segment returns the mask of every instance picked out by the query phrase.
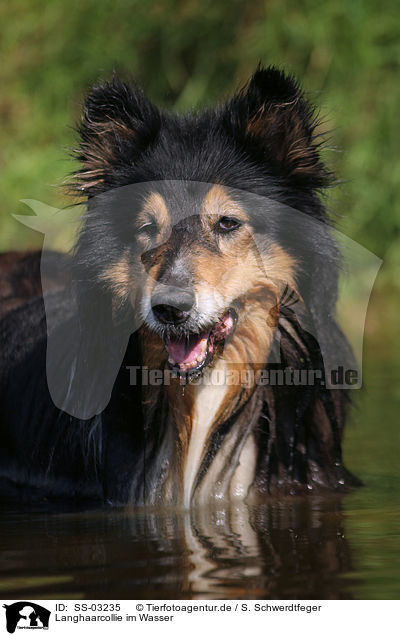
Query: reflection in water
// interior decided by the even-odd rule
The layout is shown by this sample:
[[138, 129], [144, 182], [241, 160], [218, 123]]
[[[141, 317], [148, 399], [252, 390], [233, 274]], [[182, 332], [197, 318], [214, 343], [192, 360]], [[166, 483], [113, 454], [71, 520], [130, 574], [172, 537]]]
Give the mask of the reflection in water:
[[14, 598], [22, 594], [34, 598], [82, 598], [227, 599], [231, 598], [308, 599], [351, 598], [346, 581], [341, 575], [351, 570], [349, 548], [343, 534], [341, 504], [339, 498], [319, 499], [293, 499], [249, 507], [243, 504], [229, 507], [199, 508], [189, 513], [173, 510], [118, 509], [85, 512], [20, 514], [16, 512], [7, 514], [0, 522], [0, 556], [1, 588], [3, 598]]
[[196, 567], [191, 575], [192, 591], [200, 597], [214, 598], [219, 594], [223, 596], [229, 588], [229, 597], [248, 598], [341, 598], [343, 591], [343, 583], [338, 575], [350, 569], [349, 551], [343, 533], [339, 500], [330, 500], [327, 504], [318, 500], [276, 502], [256, 508], [236, 507], [230, 510], [200, 511], [192, 515], [190, 531], [186, 534], [189, 545], [191, 540]]

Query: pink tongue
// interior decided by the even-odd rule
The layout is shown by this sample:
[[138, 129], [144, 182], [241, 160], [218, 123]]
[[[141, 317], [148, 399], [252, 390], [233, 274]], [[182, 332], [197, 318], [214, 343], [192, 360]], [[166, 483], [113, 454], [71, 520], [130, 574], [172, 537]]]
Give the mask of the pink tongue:
[[171, 340], [167, 343], [167, 347], [169, 355], [177, 364], [186, 364], [191, 363], [196, 360], [201, 353], [201, 343], [202, 339], [207, 338], [208, 334], [206, 333], [195, 335], [191, 335], [189, 339], [184, 338], [180, 340]]

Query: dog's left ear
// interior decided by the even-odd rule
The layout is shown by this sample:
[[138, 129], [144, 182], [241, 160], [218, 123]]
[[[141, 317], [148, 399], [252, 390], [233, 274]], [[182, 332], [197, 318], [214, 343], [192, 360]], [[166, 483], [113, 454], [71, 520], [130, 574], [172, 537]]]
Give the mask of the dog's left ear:
[[325, 187], [331, 183], [333, 177], [326, 168], [320, 158], [321, 134], [317, 133], [318, 121], [314, 109], [305, 98], [294, 78], [273, 67], [265, 69], [259, 68], [244, 88], [237, 93], [227, 105], [225, 112], [226, 121], [247, 152], [268, 164], [279, 174], [295, 182], [297, 186], [315, 188]]

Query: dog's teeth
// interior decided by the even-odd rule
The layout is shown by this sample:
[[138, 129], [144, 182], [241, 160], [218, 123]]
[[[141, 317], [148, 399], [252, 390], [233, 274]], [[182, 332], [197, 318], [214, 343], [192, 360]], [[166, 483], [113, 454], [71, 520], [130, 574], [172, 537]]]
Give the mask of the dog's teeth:
[[196, 367], [198, 362], [202, 360], [198, 358], [197, 358], [192, 361], [184, 364], [185, 365], [181, 365], [181, 368], [188, 370], [192, 369]]
[[173, 367], [175, 364], [175, 360], [170, 357], [169, 356], [168, 361]]
[[203, 354], [199, 354], [197, 358], [196, 359], [198, 363], [199, 361], [199, 363], [203, 361], [204, 360], [204, 356]]
[[201, 342], [201, 350], [202, 354], [205, 354], [207, 349], [207, 339], [202, 339]]

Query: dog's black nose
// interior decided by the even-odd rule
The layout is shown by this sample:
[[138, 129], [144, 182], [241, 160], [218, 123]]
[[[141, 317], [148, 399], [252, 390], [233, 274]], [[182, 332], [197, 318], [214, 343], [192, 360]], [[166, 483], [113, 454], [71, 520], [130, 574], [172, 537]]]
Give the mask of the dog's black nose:
[[169, 324], [180, 324], [186, 321], [189, 316], [189, 313], [176, 308], [170, 305], [160, 304], [153, 307], [153, 312], [157, 319], [164, 323]]
[[194, 304], [194, 296], [191, 292], [180, 290], [175, 290], [171, 291], [165, 290], [163, 292], [154, 294], [152, 298], [152, 309], [154, 314], [157, 319], [166, 324], [180, 324], [186, 321]]

